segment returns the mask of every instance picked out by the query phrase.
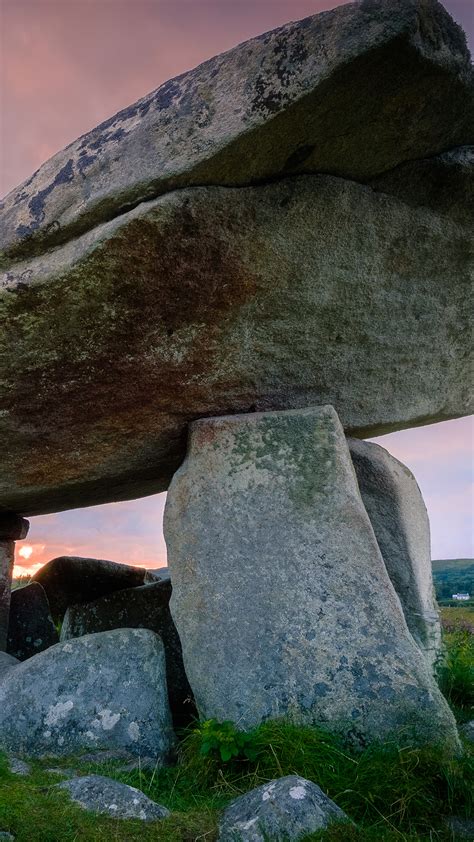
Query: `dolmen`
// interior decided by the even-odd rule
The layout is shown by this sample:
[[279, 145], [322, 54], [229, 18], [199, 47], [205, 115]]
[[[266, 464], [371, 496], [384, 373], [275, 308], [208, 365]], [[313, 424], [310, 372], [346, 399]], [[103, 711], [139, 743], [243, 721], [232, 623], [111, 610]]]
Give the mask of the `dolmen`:
[[0, 506], [28, 516], [164, 491], [185, 455], [187, 422], [199, 417], [332, 404], [349, 433], [363, 437], [468, 414], [471, 410], [466, 297], [470, 289], [474, 122], [473, 74], [465, 37], [438, 0], [362, 0], [287, 25], [249, 41], [168, 82], [69, 145], [6, 197], [0, 211], [0, 448]]
[[[0, 377], [0, 509], [19, 517], [136, 497], [169, 489], [164, 522], [172, 589], [169, 605], [181, 647], [184, 670], [201, 717], [232, 721], [248, 729], [273, 716], [321, 725], [360, 745], [390, 736], [460, 750], [455, 720], [432, 674], [440, 652], [440, 627], [432, 589], [428, 519], [416, 481], [402, 464], [363, 439], [391, 431], [461, 416], [471, 412], [468, 299], [472, 277], [474, 106], [473, 72], [464, 34], [437, 0], [361, 0], [263, 34], [170, 81], [69, 145], [6, 197], [1, 210]], [[0, 704], [31, 691], [38, 664], [69, 651], [85, 660], [85, 676], [91, 676], [90, 656], [106, 657], [111, 636], [139, 634], [151, 660], [160, 649], [161, 682], [170, 678], [159, 631], [116, 628], [122, 596], [107, 595], [114, 618], [93, 629], [95, 612], [66, 600], [71, 637], [9, 669], [0, 683]], [[107, 702], [102, 723], [73, 725], [71, 733], [89, 744], [109, 731], [112, 743], [134, 725]], [[64, 715], [26, 697], [24, 717]], [[169, 712], [161, 705], [159, 733], [168, 728]]]

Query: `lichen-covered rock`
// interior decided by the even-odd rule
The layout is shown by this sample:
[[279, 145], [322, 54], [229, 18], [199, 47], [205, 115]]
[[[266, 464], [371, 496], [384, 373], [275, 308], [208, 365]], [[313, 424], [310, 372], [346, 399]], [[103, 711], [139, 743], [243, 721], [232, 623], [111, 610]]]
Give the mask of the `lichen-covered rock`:
[[0, 651], [0, 680], [2, 680], [7, 673], [14, 667], [21, 663], [15, 658], [5, 652]]
[[[181, 190], [145, 204], [56, 250], [11, 269], [9, 285], [0, 295], [0, 405], [0, 444], [3, 454], [0, 475], [0, 503], [34, 514], [165, 490], [184, 455], [187, 422], [195, 417], [333, 403], [346, 429], [363, 436], [469, 413], [471, 404], [470, 336], [466, 303], [471, 284], [470, 231], [458, 222], [355, 183], [329, 176], [303, 176], [264, 186], [233, 189], [216, 187]], [[31, 442], [47, 434], [48, 448], [31, 448]]]
[[0, 684], [0, 747], [19, 756], [65, 756], [88, 750], [121, 749], [135, 756], [154, 756], [159, 763], [167, 758], [173, 744], [173, 735], [167, 695], [163, 644], [157, 635], [146, 629], [118, 629], [60, 643], [20, 664]]
[[314, 783], [294, 775], [290, 775], [267, 783], [237, 798], [225, 810], [219, 825], [218, 842], [284, 842], [295, 842], [312, 833], [325, 828], [332, 823], [348, 821], [347, 815]]
[[133, 206], [177, 187], [205, 184], [243, 185], [296, 172], [327, 172], [363, 181], [411, 159], [427, 157], [471, 141], [474, 121], [471, 68], [464, 34], [437, 0], [363, 0], [286, 25], [248, 41], [170, 81], [84, 135], [55, 156], [5, 199], [1, 244], [6, 254], [25, 253], [43, 249], [116, 216]]
[[191, 424], [187, 458], [173, 479], [167, 498], [164, 523], [173, 590], [170, 606], [182, 643], [185, 668], [202, 719], [232, 720], [245, 730], [271, 717], [290, 715], [300, 722], [320, 724], [364, 742], [397, 733], [397, 737], [439, 742], [451, 747], [459, 746], [454, 718], [406, 624], [401, 605], [390, 580], [360, 495], [346, 439], [333, 407], [202, 419]]
[[155, 821], [165, 818], [170, 814], [168, 809], [150, 799], [140, 790], [128, 785], [100, 775], [89, 775], [76, 777], [56, 785], [56, 787], [67, 791], [74, 802], [88, 811], [118, 819], [138, 819], [148, 822]]
[[65, 615], [61, 631], [62, 641], [92, 633], [105, 631], [116, 628], [147, 628], [157, 633], [162, 640], [165, 652], [168, 694], [174, 725], [181, 726], [187, 725], [195, 712], [191, 691], [184, 669], [181, 646], [174, 622], [171, 616], [169, 604], [172, 589], [170, 579], [159, 581], [139, 587], [118, 591], [86, 604], [70, 606]]
[[141, 586], [149, 579], [146, 569], [101, 559], [62, 556], [50, 560], [34, 574], [33, 581], [41, 584], [46, 592], [53, 618], [62, 620], [69, 605], [85, 603], [119, 590]]
[[23, 661], [59, 642], [58, 633], [51, 616], [49, 604], [44, 588], [37, 582], [31, 582], [25, 586], [12, 590], [8, 631], [7, 648], [8, 653], [21, 661]]
[[429, 518], [420, 490], [414, 477], [408, 468], [377, 444], [350, 439], [348, 443], [363, 502], [369, 516], [388, 573], [401, 602], [408, 627], [416, 641], [427, 656], [429, 664], [433, 666], [440, 653], [441, 641], [441, 625], [435, 597], [432, 573]]

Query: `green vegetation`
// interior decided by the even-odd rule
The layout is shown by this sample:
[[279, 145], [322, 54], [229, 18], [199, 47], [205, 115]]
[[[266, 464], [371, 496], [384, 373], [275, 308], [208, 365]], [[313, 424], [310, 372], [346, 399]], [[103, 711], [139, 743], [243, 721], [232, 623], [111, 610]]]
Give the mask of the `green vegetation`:
[[453, 607], [442, 607], [441, 612], [445, 646], [445, 656], [438, 670], [438, 681], [443, 692], [454, 711], [458, 721], [463, 722], [474, 718], [474, 607], [464, 605]]
[[[218, 816], [223, 807], [238, 795], [273, 778], [295, 773], [316, 782], [354, 821], [354, 827], [336, 826], [307, 838], [306, 842], [417, 842], [452, 842], [456, 837], [445, 827], [444, 817], [452, 815], [468, 818], [473, 814], [474, 776], [474, 750], [467, 743], [463, 756], [448, 758], [437, 748], [400, 747], [395, 741], [372, 745], [360, 751], [349, 748], [338, 738], [316, 728], [295, 726], [281, 721], [270, 722], [243, 736], [229, 723], [218, 723], [212, 720], [196, 726], [181, 737], [178, 764], [172, 768], [121, 772], [118, 764], [93, 765], [81, 763], [80, 758], [33, 762], [31, 775], [23, 778], [10, 774], [6, 759], [0, 759], [0, 830], [12, 831], [18, 842], [127, 842], [155, 840], [162, 842], [212, 842], [216, 839]], [[65, 793], [54, 788], [59, 776], [46, 771], [52, 765], [85, 773], [92, 772], [107, 775], [140, 788], [150, 797], [172, 810], [172, 817], [158, 823], [144, 824], [139, 821], [124, 821], [92, 815], [72, 804]], [[440, 683], [460, 720], [472, 718], [473, 693], [474, 639], [463, 626], [468, 609], [442, 609], [448, 655], [440, 669]]]
[[[436, 560], [432, 562], [434, 584], [438, 601], [443, 605], [447, 601], [452, 605], [452, 595], [455, 593], [469, 593], [472, 597], [474, 594], [474, 560], [470, 559], [449, 559], [447, 560]], [[474, 599], [471, 601], [474, 606]]]

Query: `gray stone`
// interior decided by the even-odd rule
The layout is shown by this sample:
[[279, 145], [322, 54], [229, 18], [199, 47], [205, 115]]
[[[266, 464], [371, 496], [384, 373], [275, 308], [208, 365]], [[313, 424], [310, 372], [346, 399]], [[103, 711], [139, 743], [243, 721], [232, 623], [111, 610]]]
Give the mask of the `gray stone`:
[[1, 246], [7, 256], [40, 251], [118, 215], [141, 202], [182, 186], [222, 184], [234, 187], [299, 172], [328, 172], [362, 182], [405, 161], [430, 156], [472, 141], [473, 123], [472, 74], [465, 36], [437, 0], [364, 0], [295, 22], [252, 39], [170, 81], [89, 132], [50, 159], [36, 173], [6, 198], [3, 213]]
[[[356, 183], [330, 176], [303, 176], [264, 186], [235, 189], [214, 187], [178, 191], [144, 204], [74, 241], [11, 270], [9, 286], [0, 295], [0, 362], [6, 389], [0, 423], [0, 444], [3, 454], [0, 476], [0, 502], [34, 514], [164, 491], [185, 454], [186, 423], [196, 417], [329, 403], [335, 405], [345, 429], [360, 436], [375, 435], [427, 421], [440, 421], [472, 411], [468, 298], [471, 290], [471, 231], [451, 219]], [[47, 429], [48, 451], [30, 444]], [[62, 342], [64, 320], [69, 312], [67, 341]]]
[[245, 730], [271, 717], [287, 715], [300, 722], [317, 723], [363, 742], [397, 732], [397, 739], [442, 742], [451, 747], [459, 746], [454, 718], [406, 624], [400, 603], [391, 583], [361, 498], [343, 430], [332, 406], [293, 411], [202, 419], [191, 425], [187, 458], [173, 479], [167, 499], [164, 524], [173, 589], [170, 607], [181, 639], [185, 667], [202, 719], [232, 720]]
[[460, 732], [465, 739], [470, 742], [474, 744], [474, 720], [472, 720], [466, 723], [465, 723], [459, 727]]
[[0, 842], [14, 842], [15, 838], [11, 833], [3, 831], [0, 831]]
[[195, 712], [191, 691], [184, 669], [181, 646], [174, 622], [170, 613], [169, 604], [171, 593], [171, 584], [169, 579], [139, 587], [118, 591], [86, 604], [69, 606], [65, 616], [61, 632], [61, 641], [91, 633], [105, 631], [116, 628], [147, 628], [157, 633], [162, 639], [165, 651], [168, 694], [174, 724], [181, 727], [189, 723]]
[[145, 569], [111, 561], [99, 559], [61, 556], [53, 559], [38, 570], [32, 580], [41, 584], [46, 592], [53, 618], [62, 620], [69, 605], [92, 601], [107, 594], [123, 589], [142, 586], [146, 580], [147, 574]]
[[295, 842], [312, 833], [325, 828], [331, 823], [349, 821], [347, 816], [314, 782], [291, 775], [267, 783], [239, 797], [224, 811], [219, 827], [218, 842], [284, 842]]
[[408, 627], [419, 646], [426, 654], [429, 662], [432, 667], [441, 653], [441, 623], [435, 597], [432, 573], [429, 518], [420, 490], [411, 471], [380, 446], [372, 443], [350, 439], [348, 443], [363, 502], [369, 516], [389, 576], [400, 599]]
[[140, 819], [147, 822], [157, 821], [170, 815], [169, 810], [161, 805], [151, 800], [141, 791], [136, 788], [100, 775], [89, 775], [74, 778], [56, 785], [59, 788], [67, 791], [73, 801], [84, 809], [97, 814], [102, 814], [119, 819]]
[[15, 544], [12, 540], [0, 540], [0, 652], [4, 652], [6, 648], [7, 640], [11, 594], [12, 572], [13, 572]]
[[123, 750], [134, 756], [151, 756], [165, 760], [174, 744], [166, 687], [164, 652], [162, 642], [156, 634], [144, 629], [119, 629], [59, 643], [16, 667], [0, 685], [0, 746], [20, 756], [65, 756], [89, 750], [114, 749]]
[[21, 661], [25, 660], [33, 656], [55, 644], [59, 641], [58, 633], [51, 616], [49, 605], [44, 588], [37, 582], [32, 582], [24, 586], [13, 590], [11, 598], [7, 645], [7, 652]]
[[5, 652], [0, 652], [0, 680], [3, 679], [4, 675], [20, 663], [18, 660]]
[[23, 760], [16, 757], [12, 756], [8, 758], [9, 771], [13, 774], [23, 777], [30, 775], [31, 771], [29, 764]]

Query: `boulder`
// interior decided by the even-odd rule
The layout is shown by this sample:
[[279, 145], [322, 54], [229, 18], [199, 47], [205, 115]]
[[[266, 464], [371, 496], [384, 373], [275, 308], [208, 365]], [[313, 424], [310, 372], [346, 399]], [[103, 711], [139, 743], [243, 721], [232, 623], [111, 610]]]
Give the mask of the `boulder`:
[[81, 605], [72, 605], [67, 610], [61, 630], [61, 641], [92, 633], [105, 631], [116, 628], [147, 628], [157, 633], [162, 639], [165, 651], [167, 682], [169, 700], [175, 726], [185, 726], [195, 714], [191, 691], [183, 666], [181, 645], [169, 607], [171, 592], [171, 583], [169, 579], [164, 581], [159, 581], [139, 587], [115, 592], [93, 602]]
[[191, 424], [187, 458], [174, 477], [167, 498], [164, 523], [173, 590], [170, 606], [183, 647], [184, 665], [202, 719], [231, 720], [246, 730], [271, 717], [289, 716], [302, 723], [316, 723], [363, 743], [393, 734], [422, 742], [441, 742], [452, 748], [459, 745], [454, 718], [408, 629], [399, 600], [388, 575], [361, 497], [344, 432], [333, 407], [202, 419]]
[[25, 586], [12, 590], [7, 645], [7, 652], [22, 662], [55, 644], [59, 641], [58, 633], [51, 616], [49, 604], [44, 588], [37, 582], [31, 582]]
[[180, 187], [207, 184], [238, 186], [301, 172], [328, 172], [362, 182], [405, 161], [428, 157], [471, 141], [474, 124], [471, 64], [464, 34], [437, 0], [364, 0], [294, 22], [256, 37], [170, 81], [84, 135], [57, 154], [4, 200], [1, 247], [6, 256], [38, 252], [123, 213], [126, 209]]
[[105, 815], [118, 819], [138, 819], [149, 822], [165, 818], [171, 813], [166, 808], [150, 799], [141, 791], [133, 787], [107, 777], [99, 775], [88, 775], [73, 778], [56, 785], [57, 788], [67, 791], [74, 802], [84, 809], [97, 814]]
[[46, 593], [54, 621], [62, 620], [69, 605], [88, 602], [118, 590], [142, 586], [148, 577], [145, 568], [131, 566], [106, 560], [98, 559], [62, 556], [50, 560], [34, 574], [33, 581], [42, 585]]
[[146, 629], [119, 629], [59, 643], [16, 667], [0, 685], [0, 746], [20, 757], [66, 756], [89, 750], [113, 749], [122, 750], [134, 756], [154, 756], [159, 763], [166, 760], [173, 745], [173, 735], [167, 695], [163, 644], [157, 635]]
[[[180, 190], [144, 204], [66, 245], [9, 271], [10, 282], [0, 295], [0, 359], [7, 389], [0, 418], [0, 443], [4, 443], [0, 483], [0, 500], [22, 512], [38, 513], [165, 491], [185, 452], [187, 422], [198, 416], [293, 408], [312, 404], [333, 403], [346, 430], [363, 437], [428, 421], [440, 421], [471, 411], [467, 296], [471, 285], [470, 229], [446, 217], [345, 179], [316, 175], [285, 179], [275, 184], [236, 189], [208, 187]], [[39, 435], [47, 437], [48, 449], [31, 447]]]
[[20, 662], [15, 658], [5, 652], [0, 651], [0, 680], [2, 680], [5, 675], [10, 672], [13, 667], [17, 666]]
[[349, 821], [347, 816], [315, 783], [294, 775], [290, 775], [267, 783], [235, 799], [224, 811], [219, 827], [218, 842], [265, 842], [270, 839], [274, 842], [296, 842], [317, 831], [325, 828], [331, 823]]
[[430, 664], [434, 665], [440, 653], [441, 643], [441, 624], [435, 596], [432, 574], [429, 519], [421, 492], [413, 475], [408, 468], [377, 444], [351, 439], [348, 443], [363, 502], [368, 514], [389, 576], [401, 602], [408, 627], [419, 646], [425, 652]]

